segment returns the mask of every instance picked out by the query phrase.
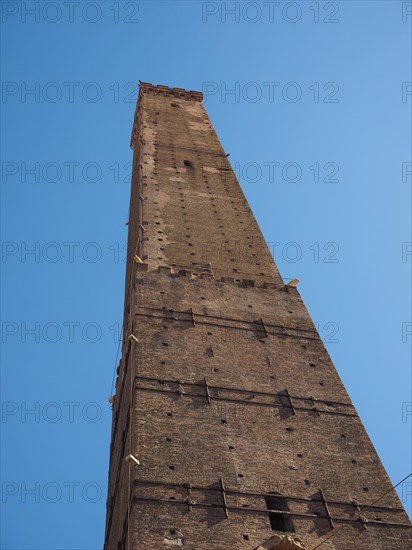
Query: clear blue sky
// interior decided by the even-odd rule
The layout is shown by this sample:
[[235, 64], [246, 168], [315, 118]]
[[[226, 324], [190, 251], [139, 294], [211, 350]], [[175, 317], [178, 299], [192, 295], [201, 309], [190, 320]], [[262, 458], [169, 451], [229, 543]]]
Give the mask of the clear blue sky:
[[[122, 312], [131, 155], [129, 144], [138, 80], [205, 91], [207, 110], [234, 167], [240, 171], [240, 182], [284, 278], [299, 277], [299, 290], [394, 484], [411, 471], [411, 287], [411, 118], [411, 70], [411, 2], [388, 1], [267, 3], [225, 2], [238, 14], [225, 13], [221, 2], [81, 2], [26, 2], [26, 10], [38, 6], [37, 14], [24, 13], [24, 3], [2, 1], [2, 276], [2, 440], [2, 548], [9, 550], [98, 550], [103, 544], [111, 414], [108, 402]], [[412, 496], [404, 493], [403, 502], [411, 514]]]

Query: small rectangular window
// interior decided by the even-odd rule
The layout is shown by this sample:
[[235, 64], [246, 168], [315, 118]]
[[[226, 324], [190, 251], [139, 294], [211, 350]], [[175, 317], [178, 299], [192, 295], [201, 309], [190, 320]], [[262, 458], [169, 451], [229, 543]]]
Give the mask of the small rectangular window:
[[279, 495], [274, 495], [272, 496], [266, 496], [265, 499], [269, 517], [270, 523], [272, 530], [294, 532], [294, 528], [291, 520], [289, 515], [280, 513], [278, 512], [288, 512], [289, 510], [288, 506], [285, 499]]

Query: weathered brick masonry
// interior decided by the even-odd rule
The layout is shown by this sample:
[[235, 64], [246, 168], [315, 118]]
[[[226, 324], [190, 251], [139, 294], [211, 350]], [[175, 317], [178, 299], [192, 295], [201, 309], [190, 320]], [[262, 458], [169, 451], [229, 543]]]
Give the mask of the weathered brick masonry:
[[[129, 226], [123, 345], [114, 400], [105, 550], [167, 548], [180, 545], [189, 550], [253, 550], [276, 534], [292, 531], [303, 540], [280, 548], [314, 548], [331, 535], [320, 548], [344, 550], [367, 549], [397, 550], [411, 548], [409, 520], [330, 359], [296, 288], [285, 286], [203, 106], [201, 93], [141, 83], [131, 143], [134, 151]], [[132, 467], [124, 461], [130, 453], [140, 461], [140, 466]], [[139, 342], [128, 339], [132, 333]], [[386, 493], [375, 505], [370, 504]]]

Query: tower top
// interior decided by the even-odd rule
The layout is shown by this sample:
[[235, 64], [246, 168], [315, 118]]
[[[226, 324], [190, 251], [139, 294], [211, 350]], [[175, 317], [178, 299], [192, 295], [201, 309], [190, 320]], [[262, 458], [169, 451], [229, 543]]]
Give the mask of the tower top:
[[[189, 101], [203, 102], [203, 93], [198, 91], [188, 90], [181, 88], [173, 88], [163, 85], [155, 85], [145, 82], [139, 81], [139, 93], [137, 103], [139, 105], [143, 94], [157, 95]], [[135, 117], [131, 137], [130, 145], [132, 149], [134, 148], [137, 120], [137, 108], [136, 110]]]
[[181, 88], [171, 88], [167, 86], [161, 85], [152, 85], [154, 84], [139, 81], [139, 85], [140, 89], [139, 98], [142, 93], [149, 93], [155, 95], [163, 95], [169, 97], [173, 97], [187, 100], [192, 101], [196, 101], [203, 102], [203, 93], [198, 91], [188, 90]]

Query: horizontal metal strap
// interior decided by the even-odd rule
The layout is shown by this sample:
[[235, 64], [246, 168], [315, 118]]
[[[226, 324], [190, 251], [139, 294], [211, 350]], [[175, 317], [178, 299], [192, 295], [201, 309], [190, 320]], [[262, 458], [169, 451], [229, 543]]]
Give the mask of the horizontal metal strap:
[[[157, 393], [179, 394], [180, 397], [197, 397], [206, 399], [210, 403], [213, 401], [221, 401], [241, 404], [267, 407], [274, 408], [285, 408], [294, 411], [316, 412], [318, 414], [326, 414], [343, 416], [358, 417], [355, 412], [348, 412], [333, 410], [321, 409], [317, 408], [300, 406], [295, 403], [291, 406], [290, 401], [290, 397], [295, 400], [310, 400], [310, 398], [288, 396], [284, 393], [272, 394], [263, 394], [263, 395], [270, 396], [280, 401], [266, 402], [241, 399], [234, 397], [218, 395], [213, 395], [211, 390], [220, 388], [208, 384], [207, 392], [204, 385], [187, 383], [181, 381], [177, 382], [166, 381], [159, 379], [146, 379], [143, 377], [136, 377], [136, 380], [144, 381], [151, 380], [155, 381], [161, 384], [175, 384], [179, 386], [175, 389], [157, 387], [155, 388], [136, 384], [134, 390], [147, 391]], [[183, 387], [187, 385], [201, 387], [204, 391], [197, 393], [189, 391], [185, 391]], [[238, 393], [243, 393], [255, 397], [263, 392], [256, 392], [245, 390], [231, 390]], [[282, 403], [282, 398], [287, 398], [288, 403]]]
[[232, 506], [227, 504], [209, 503], [199, 503], [190, 499], [182, 500], [169, 499], [138, 496], [134, 496], [132, 500], [132, 504], [136, 504], [139, 502], [165, 503], [173, 505], [189, 505], [193, 507], [206, 508], [218, 508], [223, 510], [243, 513], [260, 514], [266, 514], [271, 513], [293, 517], [316, 519], [324, 519], [329, 522], [331, 519], [335, 522], [350, 523], [365, 523], [369, 525], [389, 526], [411, 528], [412, 525], [404, 523], [392, 522], [359, 518], [346, 518], [323, 515], [285, 511], [257, 508]]
[[[320, 503], [326, 502], [331, 505], [342, 506], [349, 506], [366, 510], [375, 510], [406, 513], [403, 508], [397, 508], [356, 503], [355, 505], [353, 501], [341, 501], [327, 500], [324, 498], [304, 497], [280, 494], [279, 496], [286, 500], [299, 502]], [[215, 492], [220, 492], [221, 490], [216, 482], [216, 487], [206, 486], [198, 486], [187, 483], [168, 482], [155, 480], [141, 479], [135, 479], [133, 483], [136, 485], [142, 485], [159, 486], [169, 488], [187, 489], [189, 486], [192, 491]], [[228, 494], [243, 497], [270, 497], [277, 496], [272, 492], [263, 492], [242, 491], [226, 488], [225, 491]]]
[[[193, 312], [196, 316], [196, 321], [200, 324], [211, 326], [218, 326], [230, 329], [258, 332], [262, 330], [261, 320], [254, 321], [225, 317], [214, 315], [207, 315], [197, 312]], [[289, 327], [281, 325], [276, 325], [265, 321], [265, 327], [268, 335], [277, 336], [299, 337], [307, 339], [321, 341], [316, 331], [312, 329], [305, 329], [298, 327]], [[188, 322], [192, 323], [192, 316], [190, 311], [186, 311], [166, 310], [158, 308], [151, 308], [138, 306], [138, 309], [151, 310], [155, 313], [148, 313], [141, 311], [136, 311], [133, 315], [148, 317], [161, 320], [165, 320], [169, 319], [175, 321]], [[220, 323], [215, 321], [228, 321], [228, 323]], [[238, 323], [239, 325], [229, 324], [231, 323]], [[158, 312], [160, 315], [153, 314]], [[165, 315], [166, 311], [169, 314]]]

